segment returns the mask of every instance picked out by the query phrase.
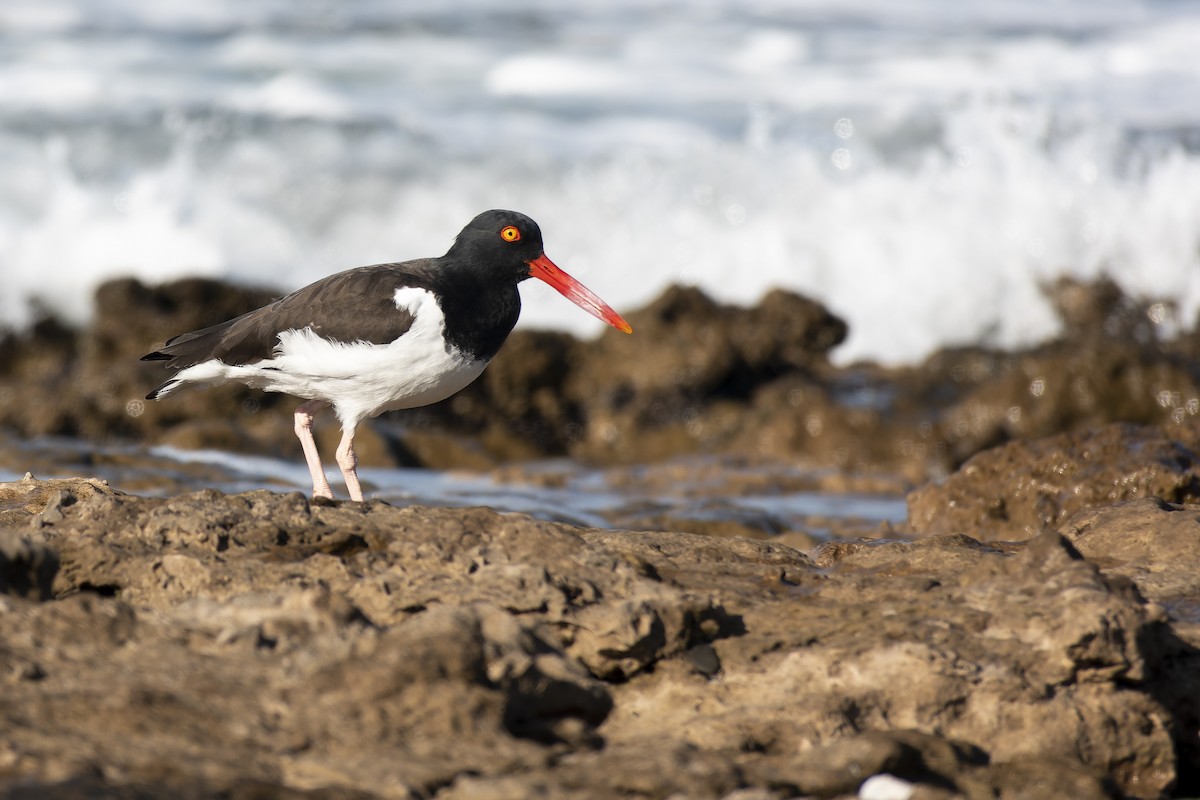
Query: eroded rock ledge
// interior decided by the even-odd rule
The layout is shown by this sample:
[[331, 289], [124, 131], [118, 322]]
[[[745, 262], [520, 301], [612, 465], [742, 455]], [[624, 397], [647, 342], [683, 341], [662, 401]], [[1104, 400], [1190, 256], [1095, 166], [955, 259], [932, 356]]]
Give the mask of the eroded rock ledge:
[[7, 527], [0, 529], [0, 729], [0, 785], [9, 797], [79, 797], [104, 792], [140, 797], [628, 797], [853, 797], [865, 779], [884, 772], [916, 785], [916, 797], [1162, 797], [1173, 787], [1196, 788], [1198, 633], [1186, 607], [1200, 562], [1200, 508], [1147, 500], [1086, 512], [1021, 544], [990, 545], [958, 533], [917, 540], [827, 544], [808, 553], [770, 542], [680, 534], [587, 530], [496, 512], [311, 501], [297, 494], [203, 492], [161, 500], [128, 496], [97, 482], [29, 480], [0, 486]]

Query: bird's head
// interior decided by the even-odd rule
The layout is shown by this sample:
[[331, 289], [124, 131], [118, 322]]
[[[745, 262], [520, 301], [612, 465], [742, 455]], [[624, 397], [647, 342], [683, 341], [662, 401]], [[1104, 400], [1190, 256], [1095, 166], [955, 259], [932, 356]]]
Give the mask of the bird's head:
[[504, 210], [490, 210], [477, 215], [460, 233], [447, 256], [455, 257], [477, 269], [506, 271], [514, 283], [533, 277], [545, 282], [587, 312], [625, 333], [631, 333], [632, 329], [622, 317], [589, 289], [558, 267], [545, 255], [540, 227], [533, 219], [519, 212]]

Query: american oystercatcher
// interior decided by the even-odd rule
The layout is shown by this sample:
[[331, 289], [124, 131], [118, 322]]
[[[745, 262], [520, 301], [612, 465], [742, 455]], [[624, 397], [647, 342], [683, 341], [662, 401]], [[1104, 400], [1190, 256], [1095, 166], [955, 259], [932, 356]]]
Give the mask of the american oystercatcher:
[[475, 380], [496, 354], [518, 320], [521, 305], [517, 285], [529, 277], [538, 278], [593, 315], [625, 333], [633, 332], [628, 323], [602, 300], [545, 256], [540, 228], [530, 217], [513, 211], [491, 210], [478, 215], [461, 231], [445, 256], [356, 268], [329, 276], [262, 308], [208, 328], [172, 337], [163, 347], [142, 357], [142, 361], [165, 361], [180, 372], [147, 395], [147, 399], [162, 399], [185, 387], [237, 381], [262, 390], [280, 392], [306, 399], [295, 411], [295, 432], [301, 443], [312, 478], [314, 496], [332, 498], [312, 433], [313, 415], [331, 405], [344, 431], [335, 455], [352, 499], [363, 500], [352, 441], [359, 422], [386, 411], [419, 407], [446, 399]]

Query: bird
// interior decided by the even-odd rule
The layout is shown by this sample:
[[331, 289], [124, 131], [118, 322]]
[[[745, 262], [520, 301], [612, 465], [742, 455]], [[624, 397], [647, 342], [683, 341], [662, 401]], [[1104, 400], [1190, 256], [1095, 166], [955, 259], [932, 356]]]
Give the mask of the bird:
[[533, 219], [519, 212], [495, 209], [480, 213], [463, 228], [444, 256], [353, 268], [326, 277], [258, 309], [209, 327], [176, 335], [140, 360], [163, 363], [177, 372], [145, 397], [159, 401], [184, 388], [238, 382], [260, 390], [284, 393], [302, 399], [294, 414], [294, 431], [301, 444], [313, 484], [313, 497], [334, 498], [312, 432], [314, 415], [330, 407], [341, 425], [342, 437], [334, 455], [352, 501], [363, 501], [354, 448], [355, 429], [365, 420], [387, 411], [425, 406], [448, 398], [478, 378], [514, 328], [522, 306], [517, 284], [531, 277], [544, 281], [587, 312], [628, 335], [633, 329], [614, 309], [546, 257], [541, 230]]

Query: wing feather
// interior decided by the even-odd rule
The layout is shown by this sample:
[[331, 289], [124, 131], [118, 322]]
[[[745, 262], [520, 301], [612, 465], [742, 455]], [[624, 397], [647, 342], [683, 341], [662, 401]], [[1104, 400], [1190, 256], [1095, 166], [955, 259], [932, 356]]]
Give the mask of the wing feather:
[[161, 348], [142, 357], [143, 361], [168, 361], [167, 367], [178, 369], [217, 358], [227, 364], [251, 364], [271, 358], [283, 331], [308, 329], [325, 339], [346, 343], [361, 341], [377, 344], [386, 344], [396, 340], [411, 328], [414, 317], [407, 309], [397, 307], [394, 298], [396, 289], [403, 287], [430, 288], [436, 259], [423, 259], [399, 264], [385, 264], [353, 269], [324, 278], [264, 307], [216, 325], [172, 337]]

